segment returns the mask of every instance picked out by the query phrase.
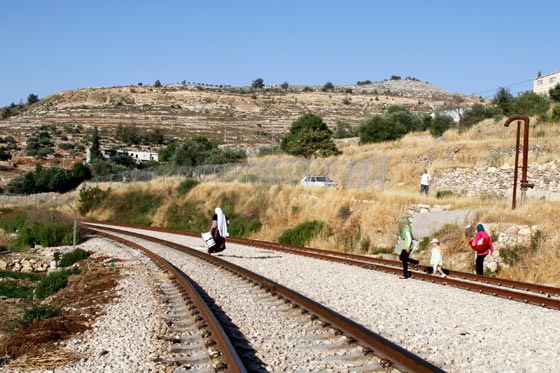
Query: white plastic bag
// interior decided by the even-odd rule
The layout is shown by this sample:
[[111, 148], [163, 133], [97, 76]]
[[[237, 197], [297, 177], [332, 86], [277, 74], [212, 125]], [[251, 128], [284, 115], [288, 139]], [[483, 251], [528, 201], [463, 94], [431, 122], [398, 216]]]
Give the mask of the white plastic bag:
[[203, 232], [205, 233], [201, 233], [202, 238], [207, 246], [209, 248], [215, 245], [215, 241], [210, 232]]

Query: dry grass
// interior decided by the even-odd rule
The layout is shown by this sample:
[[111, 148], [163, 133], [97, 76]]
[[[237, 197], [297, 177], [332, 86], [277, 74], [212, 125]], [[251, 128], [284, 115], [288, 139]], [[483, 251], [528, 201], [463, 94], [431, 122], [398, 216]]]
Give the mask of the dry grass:
[[[518, 266], [501, 272], [500, 276], [524, 280], [533, 280], [560, 285], [558, 250], [560, 239], [556, 223], [560, 220], [560, 202], [552, 201], [531, 200], [511, 211], [511, 200], [505, 198], [487, 199], [459, 197], [455, 196], [437, 199], [434, 192], [427, 197], [418, 193], [419, 174], [425, 167], [435, 176], [438, 170], [453, 167], [483, 167], [492, 165], [498, 167], [506, 163], [513, 165], [513, 155], [494, 156], [508, 151], [513, 154], [516, 132], [515, 126], [506, 128], [501, 121], [487, 120], [461, 134], [454, 130], [449, 131], [441, 138], [435, 139], [427, 134], [413, 134], [394, 142], [378, 144], [352, 145], [343, 148], [342, 161], [370, 157], [390, 157], [387, 167], [385, 192], [338, 189], [307, 188], [290, 185], [257, 185], [234, 183], [202, 183], [184, 195], [177, 195], [174, 191], [181, 180], [177, 178], [168, 178], [147, 183], [138, 183], [137, 187], [159, 192], [170, 197], [154, 216], [154, 225], [165, 225], [168, 205], [172, 202], [196, 201], [201, 202], [204, 210], [211, 213], [224, 194], [236, 196], [235, 208], [237, 212], [249, 211], [255, 212], [262, 224], [262, 229], [254, 234], [251, 238], [275, 241], [287, 229], [309, 220], [320, 220], [327, 223], [333, 234], [317, 237], [310, 242], [310, 246], [336, 250], [363, 250], [360, 242], [366, 239], [370, 240], [369, 253], [394, 246], [400, 220], [411, 204], [447, 205], [452, 209], [470, 209], [479, 221], [494, 223], [510, 223], [536, 225], [543, 237], [537, 252], [523, 256]], [[536, 147], [529, 154], [529, 162], [547, 162], [560, 158], [560, 126], [539, 124], [531, 126], [529, 145]], [[457, 268], [463, 263], [471, 261], [463, 236], [456, 232], [444, 237], [447, 254], [445, 262]], [[344, 171], [332, 168], [331, 173], [332, 179], [339, 179]], [[101, 219], [109, 215], [110, 211], [100, 211], [94, 216]], [[274, 156], [266, 159], [286, 159], [287, 157]]]
[[80, 262], [82, 266], [82, 273], [69, 277], [67, 286], [47, 300], [53, 307], [60, 307], [64, 310], [61, 315], [52, 318], [36, 320], [31, 323], [20, 326], [15, 333], [6, 335], [0, 338], [0, 354], [10, 358], [9, 367], [40, 369], [51, 369], [80, 359], [79, 355], [61, 349], [58, 343], [76, 334], [89, 329], [91, 324], [101, 313], [102, 306], [116, 297], [115, 293], [110, 291], [114, 288], [121, 277], [116, 267], [107, 266], [105, 258], [99, 257]]

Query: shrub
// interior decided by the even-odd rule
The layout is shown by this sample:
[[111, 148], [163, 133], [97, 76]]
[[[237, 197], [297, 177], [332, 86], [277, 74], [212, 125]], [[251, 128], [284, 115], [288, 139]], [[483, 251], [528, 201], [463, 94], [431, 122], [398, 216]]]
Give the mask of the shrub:
[[552, 110], [552, 114], [551, 114], [550, 118], [552, 122], [559, 123], [560, 121], [560, 105], [555, 105]]
[[429, 128], [430, 134], [434, 137], [438, 137], [442, 136], [444, 132], [454, 126], [454, 121], [450, 116], [444, 115], [437, 115], [431, 122]]
[[[73, 220], [59, 214], [53, 213], [40, 213], [33, 215], [24, 215], [25, 220], [24, 224], [19, 227], [17, 238], [12, 245], [11, 249], [15, 250], [33, 246], [38, 244], [44, 246], [52, 246], [71, 245], [73, 242]], [[76, 237], [77, 242], [81, 242], [82, 230], [78, 229]]]
[[547, 97], [531, 92], [525, 92], [520, 96], [514, 99], [511, 110], [512, 110], [512, 114], [532, 116], [545, 114], [550, 107], [550, 101]]
[[436, 198], [441, 199], [443, 198], [456, 196], [456, 195], [453, 191], [445, 190], [441, 190], [436, 193]]
[[515, 245], [517, 246], [506, 248], [504, 248], [500, 250], [499, 255], [500, 257], [506, 265], [513, 265], [519, 262], [521, 258], [521, 252], [526, 250], [526, 248], [520, 245]]
[[188, 192], [199, 184], [195, 179], [187, 178], [187, 179], [180, 183], [178, 187], [177, 188], [177, 192], [180, 194], [184, 194], [188, 193]]
[[120, 195], [112, 194], [105, 199], [104, 205], [112, 206], [112, 214], [107, 221], [129, 224], [150, 225], [152, 220], [153, 215], [161, 205], [163, 200], [163, 196], [158, 194], [152, 194], [152, 193], [136, 189], [131, 189]]
[[68, 278], [69, 277], [74, 274], [80, 273], [80, 268], [71, 268], [64, 270], [50, 273], [50, 274], [40, 281], [35, 290], [35, 296], [39, 299], [44, 299], [55, 293], [60, 289], [66, 287]]
[[325, 222], [315, 220], [302, 223], [295, 227], [287, 230], [279, 237], [278, 242], [287, 244], [302, 246], [308, 242], [323, 231], [325, 227]]
[[360, 142], [363, 143], [381, 142], [394, 140], [402, 138], [407, 132], [405, 126], [399, 122], [391, 123], [381, 116], [374, 116], [373, 118], [360, 125], [358, 132], [359, 132]]
[[167, 228], [184, 230], [194, 232], [205, 232], [209, 230], [211, 216], [205, 212], [202, 203], [188, 201], [181, 205], [174, 203], [171, 204], [167, 210], [166, 215], [166, 226]]
[[68, 267], [81, 260], [84, 259], [88, 258], [91, 254], [79, 248], [76, 249], [63, 255], [59, 263], [60, 267]]
[[56, 308], [50, 305], [37, 305], [25, 311], [23, 318], [23, 323], [29, 324], [36, 320], [49, 318], [58, 316], [62, 313], [60, 308]]
[[33, 287], [21, 285], [15, 283], [10, 281], [0, 281], [0, 296], [11, 298], [28, 298], [32, 295]]
[[85, 215], [90, 211], [98, 209], [102, 204], [105, 199], [110, 195], [112, 189], [105, 190], [95, 187], [80, 190], [79, 197], [80, 195], [80, 203], [79, 210], [80, 214]]

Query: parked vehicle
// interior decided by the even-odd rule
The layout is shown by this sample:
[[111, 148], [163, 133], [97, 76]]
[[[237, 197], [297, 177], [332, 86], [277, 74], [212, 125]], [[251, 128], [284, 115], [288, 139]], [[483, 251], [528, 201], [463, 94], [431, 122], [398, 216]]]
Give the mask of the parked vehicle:
[[336, 183], [326, 176], [322, 175], [308, 175], [310, 176], [305, 176], [300, 182], [301, 185], [308, 186], [329, 187], [335, 187], [339, 184]]

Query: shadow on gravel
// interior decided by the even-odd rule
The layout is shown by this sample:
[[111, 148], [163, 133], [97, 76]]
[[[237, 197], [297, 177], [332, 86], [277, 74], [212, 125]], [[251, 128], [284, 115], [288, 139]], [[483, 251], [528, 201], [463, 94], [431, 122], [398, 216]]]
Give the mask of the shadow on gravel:
[[252, 348], [251, 344], [239, 330], [239, 329], [222, 309], [215, 303], [214, 299], [207, 294], [194, 280], [190, 279], [195, 289], [200, 294], [222, 326], [246, 367], [250, 372], [267, 373], [266, 364], [256, 356], [257, 351]]

